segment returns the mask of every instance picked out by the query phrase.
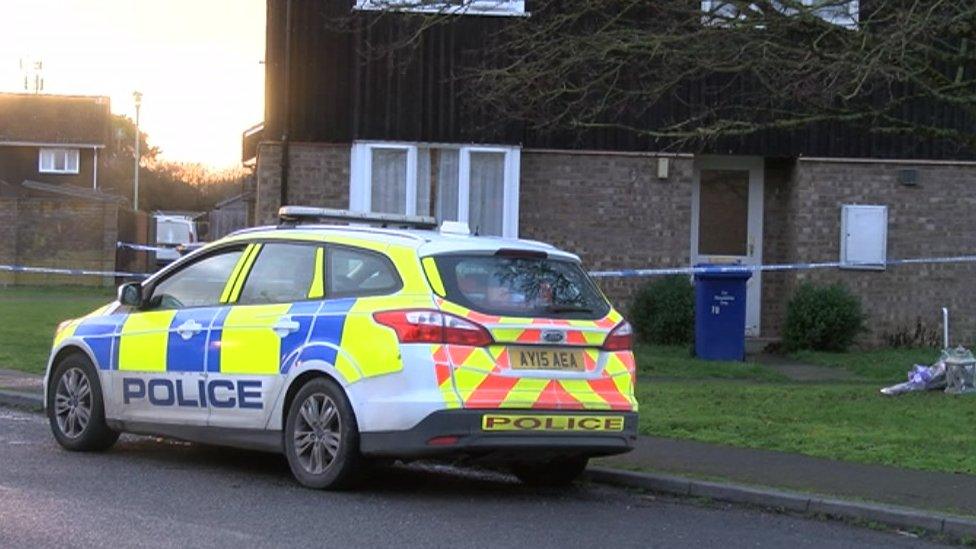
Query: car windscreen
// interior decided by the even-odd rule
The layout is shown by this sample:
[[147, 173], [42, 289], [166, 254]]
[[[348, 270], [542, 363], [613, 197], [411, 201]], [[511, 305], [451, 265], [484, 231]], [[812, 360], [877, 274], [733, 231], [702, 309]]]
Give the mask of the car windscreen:
[[503, 316], [590, 319], [603, 318], [609, 311], [609, 304], [576, 261], [547, 258], [506, 257], [497, 255], [449, 254], [434, 257], [448, 300], [482, 313]]

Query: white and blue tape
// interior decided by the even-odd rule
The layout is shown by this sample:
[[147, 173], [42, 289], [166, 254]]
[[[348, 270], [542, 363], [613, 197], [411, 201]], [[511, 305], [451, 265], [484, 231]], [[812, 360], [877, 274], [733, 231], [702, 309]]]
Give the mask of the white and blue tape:
[[152, 273], [136, 273], [113, 271], [102, 271], [79, 269], [67, 269], [10, 265], [6, 265], [0, 264], [0, 272], [26, 273], [37, 274], [51, 274], [73, 276], [99, 276], [110, 277], [133, 278], [147, 278]]
[[138, 251], [153, 252], [166, 251], [171, 249], [166, 248], [141, 244], [123, 242], [119, 241], [121, 242], [117, 242], [117, 248], [124, 248]]
[[890, 260], [881, 263], [867, 263], [833, 262], [778, 264], [751, 265], [745, 264], [715, 265], [696, 267], [649, 269], [636, 269], [605, 271], [595, 271], [588, 273], [593, 278], [630, 278], [675, 275], [711, 274], [728, 273], [759, 272], [791, 271], [846, 267], [850, 268], [873, 268], [904, 265], [923, 264], [976, 263], [976, 255], [961, 256], [926, 258], [898, 259]]
[[[976, 263], [976, 255], [901, 259], [889, 260], [883, 263], [875, 263], [865, 264], [837, 262], [749, 265], [713, 265], [698, 267], [616, 270], [610, 271], [593, 271], [588, 274], [595, 278], [633, 278], [657, 276], [732, 273], [789, 271], [847, 267], [860, 268], [870, 268], [906, 265], [963, 263]], [[101, 271], [78, 269], [66, 269], [0, 264], [0, 272], [5, 272], [66, 275], [71, 276], [98, 276], [132, 278], [147, 278], [152, 273], [137, 273], [113, 271]]]

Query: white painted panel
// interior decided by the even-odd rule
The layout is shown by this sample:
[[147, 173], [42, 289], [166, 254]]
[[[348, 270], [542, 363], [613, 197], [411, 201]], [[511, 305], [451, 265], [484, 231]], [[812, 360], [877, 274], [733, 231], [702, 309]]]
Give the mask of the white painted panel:
[[887, 206], [879, 205], [843, 205], [842, 210], [841, 237], [841, 262], [846, 264], [844, 268], [883, 269], [886, 261], [887, 235]]

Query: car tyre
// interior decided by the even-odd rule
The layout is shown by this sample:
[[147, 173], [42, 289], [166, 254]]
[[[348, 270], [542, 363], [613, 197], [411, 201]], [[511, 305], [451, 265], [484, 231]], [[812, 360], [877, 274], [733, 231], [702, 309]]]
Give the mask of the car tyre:
[[357, 422], [352, 408], [341, 387], [330, 379], [320, 377], [308, 381], [293, 398], [287, 411], [284, 436], [285, 454], [291, 470], [298, 482], [304, 486], [315, 489], [339, 490], [351, 487], [360, 479], [364, 464], [364, 460], [359, 451], [359, 435]]
[[588, 457], [567, 457], [547, 461], [521, 462], [512, 465], [511, 471], [519, 480], [528, 485], [540, 487], [557, 487], [568, 486], [581, 476], [588, 464]]
[[65, 357], [56, 364], [50, 380], [46, 410], [54, 438], [64, 448], [70, 451], [103, 451], [113, 446], [120, 434], [107, 426], [105, 419], [104, 400], [96, 370], [86, 355], [75, 353]]

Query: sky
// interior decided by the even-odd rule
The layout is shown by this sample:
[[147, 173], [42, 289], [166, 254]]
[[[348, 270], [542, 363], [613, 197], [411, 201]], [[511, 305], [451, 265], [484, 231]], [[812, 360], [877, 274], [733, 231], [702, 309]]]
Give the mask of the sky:
[[151, 144], [160, 147], [163, 160], [203, 163], [215, 169], [240, 166], [241, 132], [263, 119], [264, 84], [265, 0], [0, 0], [0, 92], [20, 92], [24, 90], [20, 59], [43, 60], [44, 93], [110, 96], [112, 113], [134, 116], [133, 90], [143, 92], [140, 124]]

